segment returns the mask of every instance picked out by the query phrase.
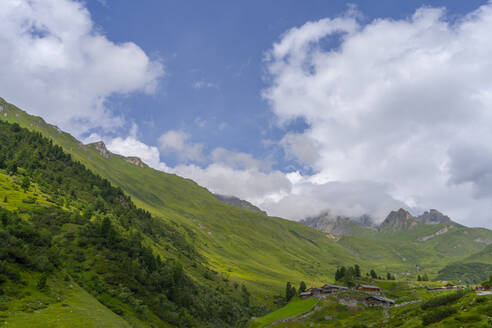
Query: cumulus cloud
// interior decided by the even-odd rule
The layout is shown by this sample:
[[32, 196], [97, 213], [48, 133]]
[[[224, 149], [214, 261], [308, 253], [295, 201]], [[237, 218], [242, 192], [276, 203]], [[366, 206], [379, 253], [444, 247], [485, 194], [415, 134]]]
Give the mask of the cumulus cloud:
[[199, 143], [194, 143], [189, 141], [190, 137], [186, 132], [178, 130], [170, 130], [160, 136], [158, 141], [160, 150], [164, 153], [173, 153], [177, 155], [182, 161], [201, 162], [205, 160], [203, 153], [203, 145]]
[[255, 169], [236, 169], [226, 165], [218, 163], [213, 163], [204, 168], [193, 165], [181, 165], [170, 169], [170, 172], [189, 178], [206, 187], [212, 192], [227, 195], [233, 195], [252, 202], [258, 204], [268, 199], [277, 200], [289, 193], [292, 184], [282, 172], [276, 171], [265, 173]]
[[[492, 204], [485, 196], [492, 187], [490, 175], [490, 150], [487, 144], [492, 136], [491, 122], [492, 94], [492, 46], [489, 32], [492, 28], [492, 3], [487, 3], [468, 15], [451, 21], [446, 16], [445, 10], [440, 8], [420, 8], [410, 18], [401, 20], [378, 19], [364, 25], [353, 15], [310, 22], [286, 32], [267, 54], [266, 63], [270, 85], [263, 94], [281, 123], [303, 117], [310, 127], [300, 135], [295, 136], [300, 140], [310, 140], [316, 147], [318, 156], [308, 148], [294, 147], [297, 140], [288, 135], [283, 142], [290, 154], [297, 156], [300, 161], [309, 163], [316, 172], [315, 178], [318, 183], [329, 184], [340, 182], [368, 181], [387, 186], [386, 194], [413, 207], [437, 207], [464, 223], [490, 226], [488, 213], [492, 212]], [[340, 192], [350, 197], [352, 191], [341, 188]], [[373, 207], [377, 207], [380, 200], [373, 199]], [[468, 146], [463, 149], [463, 140]], [[326, 48], [327, 43], [335, 46]]]
[[356, 217], [365, 214], [369, 214], [379, 222], [392, 210], [403, 207], [408, 207], [402, 202], [396, 200], [388, 194], [388, 186], [370, 181], [359, 181], [343, 182], [339, 181], [320, 184], [313, 183], [309, 177], [302, 177], [299, 173], [293, 172], [288, 175], [292, 184], [292, 190], [286, 195], [277, 201], [267, 200], [259, 204], [271, 214], [295, 220], [312, 216], [316, 216], [325, 211], [329, 210], [334, 215]]
[[117, 44], [109, 40], [95, 28], [88, 11], [81, 2], [69, 0], [5, 0], [0, 2], [0, 89], [4, 98], [35, 114], [41, 115], [46, 119], [79, 136], [92, 128], [98, 127], [109, 130], [122, 125], [124, 119], [111, 111], [104, 103], [111, 94], [124, 94], [137, 91], [151, 93], [155, 91], [159, 79], [163, 74], [163, 66], [157, 61], [151, 60], [140, 47], [131, 42]]
[[313, 139], [308, 137], [304, 134], [287, 133], [280, 141], [280, 145], [284, 150], [288, 158], [296, 159], [300, 162], [304, 164], [311, 164], [316, 162], [319, 157], [318, 148]]

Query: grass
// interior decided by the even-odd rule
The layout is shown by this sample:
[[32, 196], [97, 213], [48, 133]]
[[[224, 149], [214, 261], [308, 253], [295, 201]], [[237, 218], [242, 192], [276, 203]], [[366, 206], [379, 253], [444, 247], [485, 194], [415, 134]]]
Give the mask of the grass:
[[[16, 286], [4, 287], [5, 295], [0, 297], [9, 305], [0, 311], [0, 327], [30, 327], [34, 328], [63, 327], [85, 328], [98, 327], [132, 327], [127, 321], [115, 314], [71, 280], [69, 283], [58, 276], [52, 276], [49, 281], [47, 291], [41, 292], [36, 288], [37, 274], [23, 273], [23, 278], [27, 283], [27, 287], [22, 290], [23, 295], [7, 296], [13, 294]], [[136, 324], [135, 327], [147, 327], [141, 324]]]
[[299, 298], [296, 298], [290, 302], [285, 306], [265, 316], [260, 318], [256, 318], [251, 321], [248, 328], [262, 328], [278, 320], [284, 319], [301, 315], [312, 308], [318, 302], [318, 298], [313, 297], [308, 299], [303, 300]]

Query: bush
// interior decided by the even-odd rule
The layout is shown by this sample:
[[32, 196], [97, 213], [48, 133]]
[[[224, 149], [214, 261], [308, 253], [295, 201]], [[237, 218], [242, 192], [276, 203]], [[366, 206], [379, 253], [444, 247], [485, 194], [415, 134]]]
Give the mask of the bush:
[[38, 279], [37, 288], [41, 290], [45, 288], [47, 283], [47, 278], [48, 278], [47, 274], [42, 274], [39, 280]]
[[452, 307], [448, 306], [446, 307], [438, 308], [422, 317], [422, 321], [424, 325], [428, 325], [432, 323], [438, 322], [456, 313], [458, 311]]

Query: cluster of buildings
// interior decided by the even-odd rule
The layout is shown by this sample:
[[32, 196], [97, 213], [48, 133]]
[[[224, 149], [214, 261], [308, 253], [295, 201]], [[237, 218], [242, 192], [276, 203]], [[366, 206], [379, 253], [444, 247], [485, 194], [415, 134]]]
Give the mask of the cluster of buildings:
[[[394, 305], [396, 301], [382, 297], [382, 291], [379, 287], [370, 285], [365, 285], [361, 284], [356, 287], [357, 291], [363, 292], [371, 295], [366, 298], [364, 302], [366, 306], [383, 306], [388, 307]], [[321, 287], [316, 287], [310, 288], [306, 291], [299, 294], [302, 299], [306, 299], [312, 297], [320, 297], [336, 293], [345, 290], [349, 290], [348, 287], [326, 284]]]

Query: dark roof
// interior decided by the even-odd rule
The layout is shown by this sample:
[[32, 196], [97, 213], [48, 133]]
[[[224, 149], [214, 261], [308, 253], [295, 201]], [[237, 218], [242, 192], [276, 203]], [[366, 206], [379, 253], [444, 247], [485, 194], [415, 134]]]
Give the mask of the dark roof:
[[362, 284], [358, 286], [361, 287], [369, 289], [376, 289], [380, 290], [380, 288], [376, 286], [369, 285], [365, 285]]
[[344, 289], [348, 289], [348, 287], [334, 285], [326, 284], [321, 288], [331, 288]]
[[393, 300], [378, 296], [371, 296], [365, 299], [369, 299], [372, 298], [383, 302], [394, 303], [396, 302]]

